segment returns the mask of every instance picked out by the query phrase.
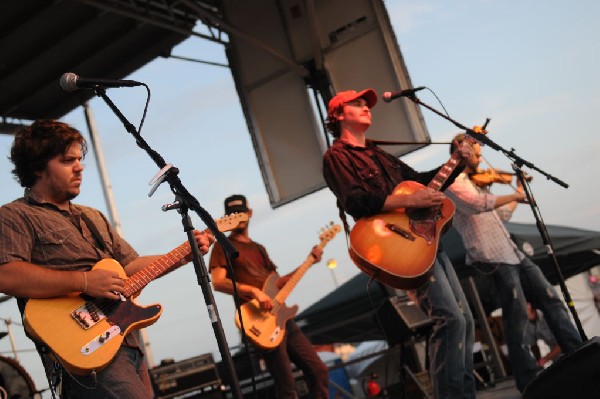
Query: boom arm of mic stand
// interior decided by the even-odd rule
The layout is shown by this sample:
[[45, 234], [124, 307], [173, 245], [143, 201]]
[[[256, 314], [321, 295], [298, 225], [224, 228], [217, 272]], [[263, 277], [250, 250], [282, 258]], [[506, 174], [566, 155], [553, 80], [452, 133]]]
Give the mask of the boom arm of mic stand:
[[[181, 209], [184, 216], [182, 220], [193, 254], [193, 261], [199, 284], [201, 286], [215, 335], [223, 360], [226, 365], [231, 377], [230, 388], [235, 399], [242, 399], [242, 395], [230, 352], [227, 343], [209, 281], [209, 277], [202, 257], [199, 252], [187, 210], [191, 209], [195, 211], [211, 231], [227, 253], [233, 258], [239, 255], [237, 251], [226, 237], [219, 230], [210, 214], [200, 206], [199, 202], [190, 194], [180, 181], [177, 168], [170, 168], [165, 174], [165, 180], [169, 182], [172, 191], [181, 203]], [[133, 135], [138, 146], [146, 151], [161, 170], [167, 164], [162, 157], [147, 144], [136, 129], [126, 118], [107, 95], [105, 89], [97, 85], [95, 89], [97, 95], [102, 98], [121, 121], [129, 133]]]
[[504, 153], [507, 157], [511, 159], [520, 167], [524, 165], [531, 169], [533, 169], [544, 175], [548, 179], [565, 188], [570, 187], [566, 183], [559, 179], [540, 169], [533, 164], [516, 155], [514, 149], [508, 151], [490, 139], [485, 135], [478, 133], [456, 121], [423, 102], [414, 95], [410, 96], [407, 96], [410, 100], [430, 110], [453, 124], [462, 130], [465, 130], [467, 134], [484, 144], [500, 152]]

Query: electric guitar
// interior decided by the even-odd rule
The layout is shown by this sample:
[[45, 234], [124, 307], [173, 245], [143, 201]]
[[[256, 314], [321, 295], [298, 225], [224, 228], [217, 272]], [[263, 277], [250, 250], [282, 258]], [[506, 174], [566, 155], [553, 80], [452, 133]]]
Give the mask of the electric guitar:
[[[428, 208], [400, 208], [387, 212], [359, 219], [350, 232], [350, 257], [359, 269], [376, 280], [395, 288], [406, 289], [414, 289], [424, 284], [428, 279], [438, 251], [439, 239], [447, 227], [455, 212], [455, 204], [446, 197], [441, 205]], [[460, 161], [458, 149], [452, 153], [451, 157], [426, 187], [437, 190], [441, 188]], [[403, 181], [395, 187], [393, 194], [411, 194], [423, 188], [423, 184], [413, 181]], [[465, 138], [470, 144], [477, 141], [467, 134]]]
[[[246, 335], [256, 346], [266, 350], [275, 349], [282, 341], [285, 334], [285, 325], [288, 320], [295, 316], [298, 310], [298, 305], [288, 307], [285, 303], [286, 299], [296, 285], [306, 272], [315, 262], [314, 256], [309, 255], [303, 264], [299, 266], [281, 290], [277, 286], [279, 275], [275, 272], [271, 272], [261, 289], [272, 299], [273, 307], [270, 311], [261, 309], [258, 301], [254, 299], [241, 305], [240, 310], [243, 322], [243, 329]], [[338, 225], [332, 225], [320, 233], [320, 242], [317, 246], [322, 249], [342, 228]], [[236, 311], [235, 321], [238, 328], [242, 329], [239, 315]]]
[[[157, 321], [163, 311], [160, 303], [143, 307], [136, 304], [133, 299], [150, 282], [175, 266], [180, 265], [183, 259], [192, 252], [189, 242], [185, 242], [128, 278], [122, 266], [115, 259], [104, 259], [95, 264], [92, 270], [101, 269], [117, 272], [125, 282], [125, 287], [120, 300], [112, 300], [104, 298], [94, 298], [81, 293], [75, 293], [61, 297], [45, 299], [31, 299], [27, 301], [24, 313], [24, 324], [27, 331], [33, 338], [46, 344], [57, 359], [69, 372], [78, 375], [86, 375], [93, 371], [99, 371], [106, 367], [116, 354], [126, 336], [130, 331], [148, 326]], [[240, 222], [248, 220], [247, 213], [235, 213], [215, 221], [220, 231], [228, 231], [238, 226]]]

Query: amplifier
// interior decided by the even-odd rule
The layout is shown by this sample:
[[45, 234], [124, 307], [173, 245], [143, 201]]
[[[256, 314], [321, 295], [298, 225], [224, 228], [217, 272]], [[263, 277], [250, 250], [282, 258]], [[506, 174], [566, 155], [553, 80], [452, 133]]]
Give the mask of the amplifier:
[[205, 390], [211, 391], [220, 389], [221, 381], [211, 353], [203, 355], [173, 363], [159, 366], [149, 370], [154, 391], [157, 399], [166, 399], [194, 391]]
[[405, 296], [393, 296], [386, 299], [377, 310], [376, 317], [378, 321], [384, 330], [388, 344], [393, 345], [403, 342], [406, 338], [425, 335], [434, 323], [427, 315], [420, 310], [416, 304]]

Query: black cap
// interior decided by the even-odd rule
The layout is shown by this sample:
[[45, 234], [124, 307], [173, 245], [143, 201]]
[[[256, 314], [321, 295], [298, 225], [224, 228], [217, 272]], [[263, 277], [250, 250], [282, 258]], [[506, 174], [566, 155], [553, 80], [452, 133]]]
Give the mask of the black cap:
[[225, 199], [224, 204], [225, 210], [225, 214], [229, 214], [239, 212], [250, 212], [247, 205], [247, 201], [245, 196], [237, 194], [229, 196]]

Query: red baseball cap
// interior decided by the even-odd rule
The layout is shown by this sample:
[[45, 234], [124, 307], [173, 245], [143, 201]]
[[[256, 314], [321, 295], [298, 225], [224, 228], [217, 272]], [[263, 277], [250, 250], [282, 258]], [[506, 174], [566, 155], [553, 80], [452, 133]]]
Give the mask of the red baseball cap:
[[328, 115], [332, 115], [334, 111], [340, 107], [344, 104], [355, 100], [359, 98], [363, 98], [366, 102], [368, 107], [371, 108], [376, 105], [377, 101], [377, 95], [374, 90], [369, 88], [358, 92], [354, 90], [350, 90], [344, 91], [338, 93], [329, 101], [328, 108]]

